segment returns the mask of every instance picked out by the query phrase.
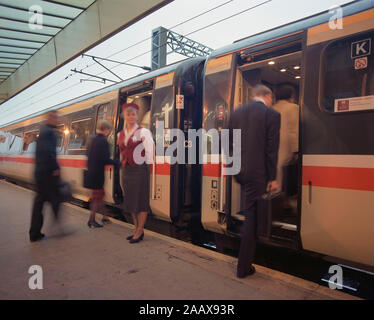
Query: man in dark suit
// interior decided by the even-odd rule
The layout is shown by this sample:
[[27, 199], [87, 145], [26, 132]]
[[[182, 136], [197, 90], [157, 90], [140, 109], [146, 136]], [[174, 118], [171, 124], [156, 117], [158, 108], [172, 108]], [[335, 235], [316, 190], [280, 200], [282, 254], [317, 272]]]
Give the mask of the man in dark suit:
[[34, 201], [32, 213], [31, 224], [29, 234], [31, 243], [37, 241], [43, 238], [45, 236], [41, 232], [43, 221], [42, 209], [45, 201], [49, 201], [51, 205], [56, 218], [58, 217], [60, 202], [58, 190], [58, 182], [60, 174], [60, 168], [57, 162], [56, 152], [57, 138], [54, 131], [58, 123], [58, 116], [57, 111], [52, 111], [47, 114], [47, 123], [41, 127], [39, 136], [37, 140], [35, 159], [35, 175], [36, 189], [37, 193]]
[[258, 85], [253, 88], [254, 101], [240, 107], [233, 112], [230, 118], [228, 127], [230, 132], [234, 129], [241, 129], [241, 168], [240, 173], [234, 177], [241, 185], [241, 209], [245, 216], [245, 221], [243, 225], [241, 242], [238, 261], [237, 272], [237, 277], [242, 278], [255, 272], [254, 268], [252, 265], [254, 258], [256, 246], [256, 213], [257, 202], [266, 191], [274, 191], [278, 188], [276, 180], [277, 163], [279, 143], [280, 119], [280, 114], [268, 107], [272, 106], [272, 91], [267, 87], [262, 85]]

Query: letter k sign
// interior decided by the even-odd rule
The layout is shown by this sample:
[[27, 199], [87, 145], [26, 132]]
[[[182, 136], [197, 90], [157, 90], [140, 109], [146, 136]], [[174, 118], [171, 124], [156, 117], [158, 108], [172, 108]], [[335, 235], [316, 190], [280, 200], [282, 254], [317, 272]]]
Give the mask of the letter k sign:
[[355, 42], [352, 43], [351, 52], [351, 58], [354, 59], [359, 58], [357, 57], [362, 57], [366, 56], [371, 55], [371, 39], [366, 39], [364, 40], [363, 40]]

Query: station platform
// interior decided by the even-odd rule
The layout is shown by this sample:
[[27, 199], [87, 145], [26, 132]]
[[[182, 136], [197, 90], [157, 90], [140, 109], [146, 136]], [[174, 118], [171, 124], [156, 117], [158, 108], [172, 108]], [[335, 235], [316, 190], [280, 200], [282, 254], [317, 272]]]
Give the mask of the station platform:
[[[237, 259], [224, 255], [146, 230], [144, 240], [136, 244], [130, 244], [125, 238], [131, 234], [132, 225], [112, 219], [113, 223], [99, 229], [88, 229], [87, 224], [89, 211], [70, 204], [64, 204], [61, 209], [61, 224], [54, 224], [49, 204], [44, 207], [45, 223], [42, 231], [46, 236], [43, 240], [30, 244], [28, 233], [34, 192], [4, 181], [0, 181], [0, 299], [82, 299], [165, 300], [276, 300], [280, 299], [303, 300], [358, 299], [344, 293], [276, 271], [256, 265], [257, 274], [243, 279], [236, 278], [236, 267]], [[43, 271], [43, 289], [30, 290], [28, 281], [32, 275], [27, 272], [32, 265], [41, 266]]]

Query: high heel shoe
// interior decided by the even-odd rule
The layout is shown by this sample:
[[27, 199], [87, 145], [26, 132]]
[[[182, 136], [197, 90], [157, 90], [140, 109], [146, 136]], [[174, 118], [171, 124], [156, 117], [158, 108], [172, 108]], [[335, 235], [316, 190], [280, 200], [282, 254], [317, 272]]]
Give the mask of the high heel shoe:
[[87, 225], [88, 225], [89, 228], [102, 228], [103, 226], [99, 224], [95, 221], [88, 221]]
[[133, 237], [133, 235], [131, 235], [127, 237], [126, 240], [131, 240]]
[[140, 237], [136, 239], [134, 238], [130, 239], [130, 241], [129, 241], [131, 244], [141, 242], [139, 241], [143, 240], [144, 236], [144, 231]]

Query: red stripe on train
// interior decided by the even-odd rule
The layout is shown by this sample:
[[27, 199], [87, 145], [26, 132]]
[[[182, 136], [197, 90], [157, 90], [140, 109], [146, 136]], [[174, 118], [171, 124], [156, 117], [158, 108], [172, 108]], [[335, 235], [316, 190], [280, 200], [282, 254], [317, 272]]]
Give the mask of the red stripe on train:
[[[58, 162], [61, 167], [78, 168], [85, 169], [86, 167], [86, 160], [82, 159], [58, 159]], [[21, 163], [26, 163], [31, 164], [35, 163], [34, 158], [14, 157], [10, 157], [6, 156], [4, 157], [0, 157], [0, 161], [16, 162]], [[162, 164], [156, 164], [156, 175], [170, 175], [171, 170], [170, 169], [170, 164], [166, 163]], [[105, 170], [109, 170], [114, 166], [107, 166], [106, 165]], [[152, 164], [151, 166], [151, 173], [152, 171]]]
[[221, 164], [217, 164], [207, 163], [208, 164], [203, 164], [202, 172], [204, 177], [212, 177], [216, 178], [221, 177]]
[[0, 161], [16, 162], [19, 163], [30, 163], [30, 164], [34, 163], [34, 158], [17, 157], [11, 157], [5, 156], [7, 157], [0, 157]]
[[303, 166], [303, 174], [302, 185], [308, 186], [310, 181], [313, 186], [342, 189], [369, 191], [374, 191], [374, 168], [331, 167], [311, 166]]
[[[155, 174], [158, 175], [165, 175], [170, 176], [171, 174], [171, 165], [169, 163], [157, 164], [156, 162]], [[150, 171], [152, 175], [153, 165], [150, 165]]]

